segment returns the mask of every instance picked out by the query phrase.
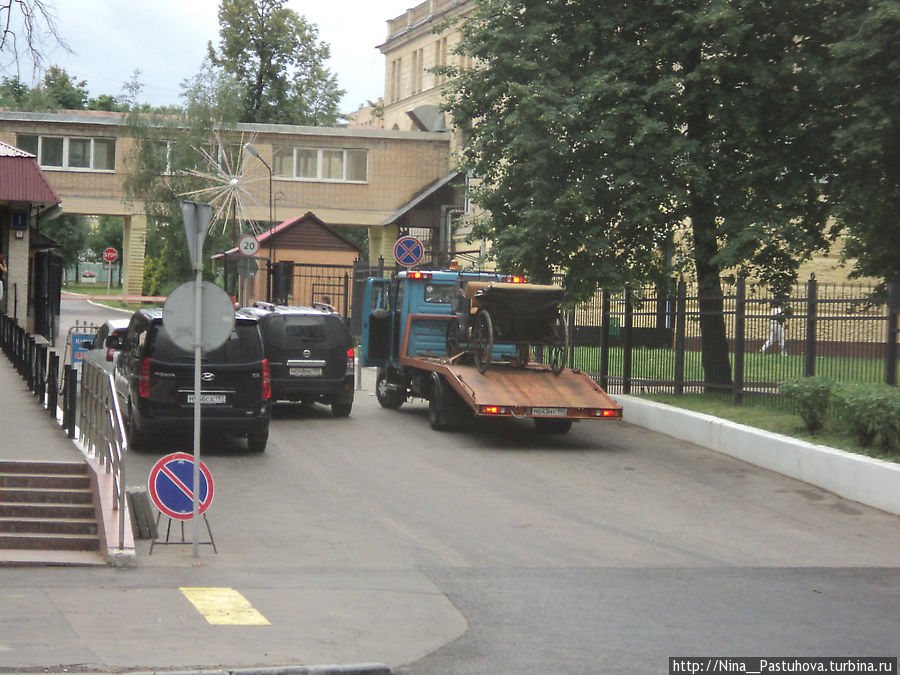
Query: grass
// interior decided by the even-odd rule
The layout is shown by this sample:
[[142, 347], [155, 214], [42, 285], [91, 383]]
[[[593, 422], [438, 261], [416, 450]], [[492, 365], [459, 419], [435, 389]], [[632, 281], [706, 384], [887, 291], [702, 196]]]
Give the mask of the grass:
[[704, 394], [687, 394], [679, 396], [672, 394], [655, 393], [642, 396], [647, 399], [681, 408], [703, 413], [729, 420], [742, 424], [814, 443], [892, 462], [900, 462], [900, 454], [891, 454], [874, 447], [862, 447], [857, 441], [855, 436], [842, 433], [831, 420], [827, 421], [824, 428], [815, 434], [809, 433], [797, 413], [774, 406], [771, 402], [748, 399], [741, 405], [734, 405], [730, 395]]

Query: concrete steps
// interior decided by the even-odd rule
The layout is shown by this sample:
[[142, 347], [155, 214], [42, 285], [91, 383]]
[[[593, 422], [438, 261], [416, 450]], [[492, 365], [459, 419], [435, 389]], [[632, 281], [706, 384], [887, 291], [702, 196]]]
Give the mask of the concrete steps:
[[26, 552], [43, 552], [37, 559], [46, 558], [54, 552], [98, 552], [100, 548], [99, 531], [94, 497], [86, 464], [73, 462], [0, 461], [0, 562], [27, 558]]

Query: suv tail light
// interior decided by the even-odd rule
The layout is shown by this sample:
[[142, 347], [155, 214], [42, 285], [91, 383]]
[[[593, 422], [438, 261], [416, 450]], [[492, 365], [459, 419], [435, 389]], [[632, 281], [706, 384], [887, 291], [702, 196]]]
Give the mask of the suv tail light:
[[348, 374], [353, 373], [354, 369], [355, 361], [355, 351], [352, 347], [347, 350], [346, 355], [347, 361], [346, 366]]
[[261, 396], [262, 400], [269, 400], [271, 397], [271, 375], [268, 359], [262, 359], [262, 373]]
[[141, 398], [150, 398], [151, 358], [144, 358], [141, 362], [139, 373], [139, 394]]
[[110, 347], [108, 347], [106, 351], [106, 359], [107, 361], [111, 362], [113, 361], [114, 349]]

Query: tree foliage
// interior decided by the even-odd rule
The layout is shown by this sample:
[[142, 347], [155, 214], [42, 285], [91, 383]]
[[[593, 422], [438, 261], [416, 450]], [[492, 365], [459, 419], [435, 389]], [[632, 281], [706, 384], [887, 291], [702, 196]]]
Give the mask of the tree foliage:
[[208, 49], [210, 62], [232, 76], [243, 90], [243, 105], [240, 122], [287, 123], [310, 125], [334, 125], [339, 118], [338, 103], [344, 92], [338, 88], [336, 78], [325, 65], [330, 53], [329, 45], [318, 41], [318, 29], [291, 9], [284, 7], [285, 0], [222, 0], [219, 11], [220, 34], [218, 50], [209, 42]]
[[[592, 0], [484, 0], [464, 28], [460, 51], [477, 59], [475, 69], [457, 71], [446, 105], [465, 135], [460, 162], [482, 180], [472, 196], [489, 214], [474, 232], [493, 240], [493, 253], [502, 266], [545, 280], [558, 268], [565, 272], [570, 293], [583, 299], [600, 284], [608, 287], [650, 280], [676, 273], [695, 278], [704, 297], [701, 326], [706, 381], [725, 385], [730, 381], [719, 278], [724, 269], [735, 268], [780, 290], [795, 277], [799, 262], [825, 243], [826, 209], [822, 199], [822, 166], [827, 163], [819, 82], [823, 48], [814, 32], [821, 23], [822, 4], [800, 0], [766, 3], [750, 0], [697, 2], [688, 0], [606, 3], [602, 12]], [[674, 269], [668, 266], [674, 246]]]
[[61, 245], [59, 251], [64, 269], [68, 270], [77, 266], [87, 245], [90, 230], [86, 217], [64, 214], [41, 225], [40, 230]]
[[827, 188], [837, 221], [847, 229], [845, 257], [855, 259], [852, 275], [871, 276], [885, 280], [900, 280], [900, 259], [896, 243], [900, 241], [900, 125], [898, 118], [900, 98], [900, 4], [897, 0], [853, 0], [839, 4], [825, 26], [829, 34], [831, 63], [826, 84], [834, 106], [836, 125], [833, 150], [839, 163], [829, 180]]

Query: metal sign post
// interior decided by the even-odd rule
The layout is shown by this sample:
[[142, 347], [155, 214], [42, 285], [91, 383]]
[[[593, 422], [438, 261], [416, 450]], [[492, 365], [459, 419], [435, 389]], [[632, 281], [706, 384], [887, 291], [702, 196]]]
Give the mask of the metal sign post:
[[202, 252], [212, 212], [210, 205], [183, 201], [181, 206], [190, 256], [195, 275], [194, 286], [194, 418], [193, 440], [194, 444], [193, 487], [192, 554], [194, 558], [199, 558], [199, 535], [200, 451], [201, 409], [201, 373], [202, 351], [201, 333], [202, 329], [202, 273], [203, 269]]

